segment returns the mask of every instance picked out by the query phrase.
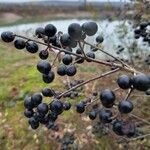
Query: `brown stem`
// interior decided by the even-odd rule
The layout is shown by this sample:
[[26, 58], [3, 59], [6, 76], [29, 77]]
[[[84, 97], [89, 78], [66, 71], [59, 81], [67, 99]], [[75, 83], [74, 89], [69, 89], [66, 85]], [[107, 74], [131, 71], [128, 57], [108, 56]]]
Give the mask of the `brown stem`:
[[[82, 46], [81, 47], [81, 42], [79, 41], [78, 43], [81, 50], [86, 60], [87, 57]], [[84, 43], [83, 42], [83, 44], [84, 44]]]
[[129, 96], [130, 96], [134, 89], [132, 88], [130, 88], [124, 100], [128, 100]]
[[116, 57], [105, 51], [96, 46], [89, 43], [85, 41], [82, 42], [97, 49], [109, 56], [113, 58], [119, 62], [123, 65], [129, 67], [126, 63]]
[[[38, 43], [42, 45], [49, 46], [49, 47], [59, 51], [62, 52], [68, 53], [72, 55], [76, 56], [80, 58], [84, 58], [85, 60], [85, 57], [79, 54], [74, 53], [66, 50], [62, 48], [57, 47], [52, 45], [50, 45], [46, 43], [45, 43], [35, 40], [19, 35], [15, 35], [15, 36], [25, 39]], [[133, 73], [139, 73], [139, 72], [127, 65], [127, 64], [123, 66], [122, 64], [114, 63], [113, 64], [114, 66], [123, 70]], [[88, 58], [90, 61], [100, 64], [107, 66], [110, 66], [111, 68], [112, 64], [113, 63], [105, 61], [96, 59]], [[118, 60], [119, 61], [121, 61], [116, 58], [117, 57], [111, 56], [114, 58]], [[90, 45], [92, 45], [86, 42], [84, 43]], [[100, 49], [97, 47], [96, 47], [96, 48]], [[105, 52], [106, 54], [108, 53], [106, 52]], [[108, 55], [110, 55], [109, 53]]]
[[139, 120], [140, 120], [145, 123], [149, 125], [150, 125], [150, 122], [144, 119], [139, 117], [134, 114], [130, 114], [130, 116], [131, 116]]
[[58, 98], [60, 98], [64, 95], [78, 88], [79, 87], [80, 87], [88, 83], [101, 78], [116, 72], [120, 70], [118, 67], [117, 69], [113, 70], [110, 71], [102, 74], [93, 78], [83, 82], [79, 84], [64, 92], [57, 97]]
[[53, 59], [52, 67], [53, 67], [58, 57], [61, 52], [58, 52], [57, 55], [56, 54], [54, 61]]

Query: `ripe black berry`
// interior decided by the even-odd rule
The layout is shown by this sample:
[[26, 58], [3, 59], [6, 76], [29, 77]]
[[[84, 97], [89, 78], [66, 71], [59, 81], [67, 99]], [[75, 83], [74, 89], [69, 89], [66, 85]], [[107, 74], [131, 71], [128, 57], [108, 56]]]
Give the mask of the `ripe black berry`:
[[46, 114], [48, 111], [48, 105], [46, 103], [42, 103], [37, 106], [37, 110], [39, 113]]
[[64, 34], [60, 37], [60, 41], [63, 46], [69, 46], [71, 44], [71, 40], [72, 41], [70, 36], [68, 35], [70, 34]]
[[26, 50], [31, 53], [36, 53], [38, 50], [38, 45], [34, 42], [30, 41], [26, 43]]
[[15, 48], [20, 49], [24, 49], [26, 45], [25, 41], [21, 39], [17, 39], [19, 40], [15, 40], [14, 43]]
[[114, 132], [118, 135], [124, 135], [123, 130], [122, 132], [123, 125], [123, 121], [117, 120], [116, 119], [113, 123], [113, 128], [112, 128]]
[[34, 104], [32, 100], [31, 101], [31, 97], [26, 97], [24, 101], [24, 107], [30, 110], [34, 107]]
[[33, 116], [34, 112], [35, 111], [26, 109], [24, 113], [25, 117], [30, 118]]
[[65, 65], [61, 65], [59, 66], [58, 66], [57, 70], [57, 74], [61, 76], [67, 75], [66, 74], [67, 67]]
[[73, 62], [71, 61], [73, 60], [71, 55], [67, 54], [66, 53], [63, 57], [62, 62], [66, 65], [68, 65]]
[[43, 60], [44, 60], [48, 58], [49, 54], [47, 50], [42, 50], [41, 52], [40, 50], [39, 57]]
[[[95, 59], [95, 55], [94, 52], [89, 52], [85, 55], [89, 58]], [[88, 62], [90, 62], [92, 61], [87, 59]]]
[[125, 89], [127, 89], [131, 87], [131, 81], [130, 77], [126, 75], [123, 75], [119, 77], [117, 81], [118, 84], [120, 88]]
[[95, 35], [98, 30], [98, 25], [94, 22], [86, 22], [82, 25], [82, 29], [88, 36], [92, 36]]
[[37, 66], [37, 70], [42, 73], [45, 74], [49, 74], [50, 70], [51, 70], [51, 66], [49, 62], [44, 60], [42, 60], [38, 62]]
[[31, 98], [32, 103], [33, 101], [34, 107], [37, 107], [42, 101], [42, 95], [38, 93], [36, 93], [32, 95]]
[[133, 109], [133, 105], [131, 101], [127, 100], [123, 100], [119, 103], [118, 108], [120, 112], [125, 114], [130, 113]]
[[69, 110], [71, 107], [71, 103], [67, 102], [64, 102], [63, 106], [64, 110]]
[[54, 80], [55, 76], [54, 72], [52, 71], [50, 71], [49, 74], [44, 74], [42, 75], [44, 83], [45, 82], [46, 83], [50, 83]]
[[79, 47], [76, 51], [76, 54], [82, 54], [83, 53], [81, 49]]
[[51, 97], [55, 95], [53, 94], [56, 93], [52, 90], [48, 88], [44, 88], [42, 91], [43, 96], [47, 97]]
[[15, 36], [12, 32], [8, 31], [7, 32], [3, 32], [1, 35], [1, 37], [3, 41], [8, 43], [13, 41], [15, 38]]
[[103, 106], [107, 108], [111, 108], [113, 105], [115, 100], [115, 96], [114, 92], [108, 89], [106, 89], [102, 91], [100, 95], [100, 99], [102, 103]]
[[148, 90], [148, 89], [150, 86], [150, 79], [147, 75], [143, 74], [139, 74], [135, 76], [134, 76], [132, 80], [133, 87], [138, 90], [140, 91], [144, 91]]
[[38, 38], [42, 38], [42, 35], [46, 34], [45, 33], [45, 32], [44, 28], [40, 27], [39, 27], [35, 30], [35, 34]]
[[76, 111], [79, 113], [83, 113], [85, 110], [85, 104], [82, 102], [81, 102], [77, 104], [76, 107]]
[[57, 30], [55, 26], [51, 24], [47, 24], [49, 25], [46, 25], [45, 30], [45, 35], [49, 36], [47, 37], [52, 37], [56, 34]]
[[53, 100], [50, 104], [50, 110], [55, 113], [59, 115], [60, 114], [63, 112], [63, 103], [59, 100]]
[[112, 121], [111, 116], [112, 118], [112, 112], [109, 110], [100, 110], [99, 115], [100, 122], [101, 121], [104, 123], [110, 123]]
[[89, 114], [89, 118], [92, 120], [94, 120], [96, 117], [97, 116], [97, 112], [93, 110], [93, 112], [92, 110]]
[[98, 43], [102, 43], [104, 41], [103, 37], [99, 35], [99, 36], [96, 37], [96, 42]]
[[75, 75], [77, 71], [75, 66], [73, 65], [69, 66], [68, 65], [66, 72], [67, 75], [70, 76], [74, 76]]
[[77, 23], [73, 23], [69, 25], [68, 30], [68, 34], [69, 34], [71, 38], [78, 40], [81, 39], [82, 34], [82, 30], [81, 26]]

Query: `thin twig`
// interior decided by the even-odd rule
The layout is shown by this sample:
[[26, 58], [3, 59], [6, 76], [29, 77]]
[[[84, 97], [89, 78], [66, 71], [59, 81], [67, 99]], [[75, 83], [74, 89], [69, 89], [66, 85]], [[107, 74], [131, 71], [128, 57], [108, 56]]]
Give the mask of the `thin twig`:
[[[45, 43], [32, 39], [19, 35], [15, 34], [15, 36], [25, 39], [35, 42], [42, 45], [49, 46], [49, 47], [59, 51], [62, 52], [71, 54], [80, 58], [86, 59], [85, 58], [85, 57], [79, 54], [74, 53], [58, 47], [51, 45], [47, 45], [49, 44]], [[113, 64], [114, 66], [123, 70], [133, 73], [139, 73], [139, 72], [135, 70], [136, 69], [129, 67], [126, 63], [126, 66], [122, 66], [122, 65], [117, 63], [113, 63]], [[97, 59], [88, 58], [90, 61], [100, 64], [107, 66], [110, 66], [111, 68], [112, 64], [111, 62], [109, 62]], [[113, 58], [117, 59], [116, 58], [116, 57], [113, 56]]]
[[52, 67], [53, 67], [57, 59], [61, 52], [58, 52], [56, 56], [55, 57], [55, 58], [52, 63]]
[[139, 117], [140, 116], [136, 116], [136, 115], [131, 113], [130, 116], [131, 116], [139, 120], [140, 120], [145, 123], [149, 125], [150, 125], [150, 122], [144, 119]]
[[132, 88], [130, 88], [124, 100], [128, 100], [129, 96], [130, 96], [134, 89]]
[[71, 91], [72, 91], [78, 88], [79, 87], [80, 87], [88, 83], [101, 78], [114, 73], [120, 70], [118, 67], [117, 69], [113, 70], [110, 71], [97, 76], [93, 78], [83, 82], [79, 84], [64, 92], [57, 97], [57, 98], [61, 98], [62, 96], [70, 92]]
[[103, 50], [96, 46], [89, 43], [85, 41], [82, 42], [97, 49], [109, 56], [113, 58], [122, 64], [123, 66], [130, 67], [129, 65], [128, 65], [124, 62], [118, 58]]

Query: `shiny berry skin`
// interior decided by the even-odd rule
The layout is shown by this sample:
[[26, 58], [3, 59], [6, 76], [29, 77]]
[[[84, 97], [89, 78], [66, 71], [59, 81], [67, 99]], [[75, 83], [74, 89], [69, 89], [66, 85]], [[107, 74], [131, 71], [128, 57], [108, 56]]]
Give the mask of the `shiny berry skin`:
[[49, 62], [44, 60], [42, 60], [38, 62], [37, 66], [37, 70], [41, 73], [45, 74], [49, 74], [50, 70], [51, 70], [51, 66]]
[[48, 58], [49, 54], [47, 50], [42, 50], [41, 52], [40, 50], [39, 57], [43, 60], [44, 60]]
[[89, 114], [89, 118], [92, 120], [94, 120], [96, 117], [97, 116], [97, 112], [93, 110], [93, 112], [92, 110]]
[[82, 26], [82, 30], [87, 34], [85, 35], [91, 36], [95, 35], [98, 30], [98, 25], [94, 22], [90, 21], [92, 22], [85, 22]]
[[99, 114], [99, 118], [101, 122], [105, 123], [109, 123], [113, 120], [111, 118], [112, 116], [112, 112], [109, 110], [100, 110]]
[[42, 103], [37, 106], [37, 110], [39, 113], [46, 114], [48, 111], [48, 105], [46, 103]]
[[96, 42], [98, 43], [102, 43], [104, 41], [103, 37], [99, 35], [99, 36], [96, 37]]
[[60, 114], [63, 112], [63, 103], [61, 101], [57, 100], [53, 100], [50, 104], [50, 110], [55, 113], [59, 115]]
[[75, 75], [77, 71], [75, 66], [73, 65], [69, 66], [68, 65], [66, 72], [67, 75], [70, 76], [74, 76]]
[[127, 89], [131, 87], [131, 80], [129, 76], [125, 75], [121, 75], [118, 79], [117, 82], [120, 88], [125, 89]]
[[114, 92], [108, 89], [106, 89], [102, 91], [100, 95], [100, 99], [101, 101], [103, 106], [107, 108], [111, 108], [113, 105], [116, 98], [115, 99], [115, 95]]
[[83, 113], [85, 110], [85, 104], [82, 102], [81, 102], [77, 104], [76, 107], [76, 111], [79, 113]]
[[51, 24], [49, 24], [45, 26], [45, 35], [49, 37], [52, 37], [56, 34], [57, 30], [55, 26]]
[[24, 49], [26, 45], [25, 41], [21, 39], [18, 39], [14, 41], [14, 45], [16, 49]]
[[3, 41], [8, 43], [12, 42], [15, 38], [15, 36], [12, 32], [8, 31], [7, 32], [3, 32], [1, 35], [1, 37]]
[[42, 95], [38, 93], [36, 93], [32, 95], [31, 98], [32, 103], [33, 101], [34, 107], [37, 107], [42, 101]]
[[35, 53], [38, 51], [38, 45], [34, 42], [30, 41], [26, 43], [26, 50], [29, 52], [34, 54]]
[[149, 89], [150, 87], [150, 77], [147, 76], [147, 75], [140, 73], [142, 74], [138, 74], [132, 78], [132, 83], [134, 88], [140, 91], [145, 91]]
[[42, 77], [44, 82], [46, 83], [50, 83], [54, 80], [55, 76], [54, 72], [52, 71], [50, 71], [49, 74], [43, 74]]
[[70, 109], [71, 107], [71, 103], [67, 102], [64, 102], [63, 107], [65, 111], [66, 109], [66, 111]]
[[77, 23], [73, 23], [69, 25], [68, 29], [68, 33], [70, 36], [72, 38], [76, 40], [82, 39], [81, 38], [82, 34], [82, 30], [81, 26]]
[[71, 61], [73, 60], [71, 55], [67, 54], [66, 53], [63, 57], [62, 62], [66, 65], [68, 65], [73, 62]]
[[119, 103], [118, 107], [119, 111], [124, 114], [130, 113], [133, 109], [133, 105], [131, 101], [127, 100], [123, 100]]
[[35, 111], [26, 109], [24, 113], [25, 117], [30, 118], [33, 116], [34, 112]]
[[68, 35], [70, 34], [64, 34], [60, 37], [60, 41], [63, 46], [69, 46], [71, 44], [71, 40], [72, 41], [70, 36]]
[[33, 108], [34, 108], [34, 104], [32, 100], [31, 101], [31, 97], [26, 97], [24, 101], [24, 107], [30, 110]]
[[39, 27], [35, 30], [35, 34], [38, 38], [42, 38], [42, 35], [46, 34], [45, 33], [45, 32], [44, 28], [40, 27]]
[[67, 67], [65, 65], [61, 65], [59, 66], [58, 66], [57, 70], [57, 74], [61, 76], [67, 75], [66, 74]]
[[[85, 55], [89, 58], [95, 59], [95, 54], [93, 52], [89, 52]], [[88, 62], [90, 62], [92, 61], [87, 59]]]
[[51, 97], [54, 96], [55, 92], [52, 90], [48, 88], [44, 88], [42, 91], [43, 96], [47, 97]]

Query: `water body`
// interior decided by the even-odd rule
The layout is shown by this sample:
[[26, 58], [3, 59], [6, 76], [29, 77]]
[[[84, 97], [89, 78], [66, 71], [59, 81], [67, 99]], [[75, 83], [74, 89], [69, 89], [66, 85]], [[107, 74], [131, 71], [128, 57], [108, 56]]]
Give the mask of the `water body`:
[[[102, 46], [104, 50], [109, 52], [114, 55], [117, 56], [116, 52], [118, 45], [120, 45], [125, 48], [124, 52], [122, 56], [124, 59], [128, 58], [128, 54], [127, 49], [129, 47], [135, 42], [134, 37], [134, 31], [133, 27], [132, 22], [128, 21], [124, 22], [125, 21], [113, 21], [111, 22], [107, 20], [103, 20], [101, 21], [97, 21], [97, 23], [99, 27], [99, 29], [97, 33], [94, 37], [95, 37], [98, 35], [102, 35], [104, 38], [105, 39], [103, 43], [102, 42]], [[47, 24], [49, 23], [53, 24], [57, 27], [58, 31], [62, 31], [63, 33], [67, 33], [67, 29], [69, 25], [70, 24], [74, 22], [81, 24], [82, 24], [88, 20], [82, 20], [70, 19], [68, 20], [55, 20], [47, 22], [39, 23], [25, 24], [12, 26], [10, 27], [1, 27], [0, 30], [0, 34], [4, 31], [11, 31], [17, 34], [24, 35], [29, 37], [34, 38], [33, 35], [37, 27], [43, 27]], [[147, 44], [143, 45], [142, 39], [137, 40], [138, 48], [143, 49], [143, 51], [148, 52], [150, 55], [150, 48]], [[89, 43], [94, 44], [95, 42], [95, 38], [91, 37], [87, 37], [86, 39]], [[105, 58], [104, 57], [106, 56], [100, 53], [95, 54], [97, 55], [97, 57]], [[88, 46], [84, 48], [87, 50], [85, 51], [89, 51], [90, 48]]]

